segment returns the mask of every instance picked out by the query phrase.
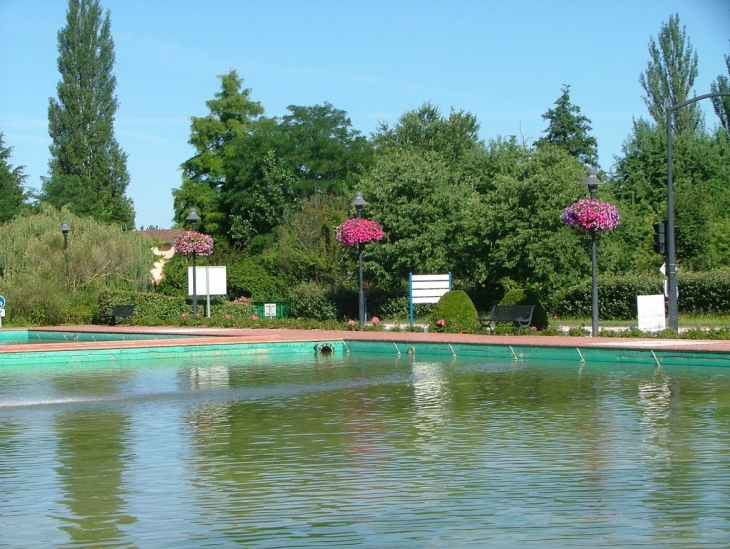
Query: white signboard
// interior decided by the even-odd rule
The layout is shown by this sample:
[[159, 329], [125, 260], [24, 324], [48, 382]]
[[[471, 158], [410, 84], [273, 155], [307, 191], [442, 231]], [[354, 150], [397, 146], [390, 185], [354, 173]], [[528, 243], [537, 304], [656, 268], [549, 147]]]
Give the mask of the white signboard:
[[638, 324], [639, 330], [649, 332], [661, 331], [666, 329], [665, 296], [658, 293], [658, 295], [649, 295], [637, 296]]
[[270, 318], [276, 317], [276, 303], [265, 303], [264, 306], [264, 316], [267, 317], [272, 317]]
[[[227, 294], [226, 266], [206, 266], [202, 267], [196, 267], [196, 294], [199, 296], [212, 295], [223, 295]], [[188, 295], [193, 296], [193, 267], [188, 267]]]
[[444, 294], [451, 290], [451, 272], [446, 274], [424, 275], [417, 275], [409, 274], [409, 293], [410, 325], [413, 326], [414, 322], [414, 304], [423, 303], [427, 304], [432, 303], [437, 303]]

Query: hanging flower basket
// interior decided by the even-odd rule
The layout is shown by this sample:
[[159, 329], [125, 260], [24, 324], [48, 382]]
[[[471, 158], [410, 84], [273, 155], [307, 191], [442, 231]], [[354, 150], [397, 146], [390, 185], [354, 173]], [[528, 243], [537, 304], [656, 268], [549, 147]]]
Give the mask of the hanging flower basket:
[[381, 226], [376, 222], [372, 220], [359, 218], [352, 218], [345, 221], [338, 226], [336, 230], [336, 237], [337, 241], [341, 246], [350, 247], [356, 244], [364, 244], [369, 242], [382, 240], [384, 232]]
[[564, 209], [561, 219], [568, 226], [574, 226], [590, 234], [597, 234], [603, 232], [609, 232], [615, 229], [620, 223], [620, 216], [617, 208], [613, 204], [590, 199], [583, 199]]
[[213, 254], [213, 238], [205, 234], [193, 231], [188, 231], [174, 240], [174, 248], [176, 252], [185, 255], [189, 255], [193, 253], [202, 256], [207, 256]]

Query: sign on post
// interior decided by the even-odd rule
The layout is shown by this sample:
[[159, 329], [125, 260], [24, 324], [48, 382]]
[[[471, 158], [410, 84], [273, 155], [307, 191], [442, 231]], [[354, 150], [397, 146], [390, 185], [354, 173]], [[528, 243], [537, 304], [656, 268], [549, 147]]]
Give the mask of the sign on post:
[[210, 295], [223, 295], [227, 294], [226, 266], [198, 266], [195, 272], [196, 285], [195, 292], [193, 290], [193, 267], [188, 267], [188, 295], [207, 296], [207, 317], [210, 317]]
[[437, 303], [444, 294], [451, 290], [451, 272], [446, 274], [424, 275], [414, 275], [409, 272], [409, 306], [410, 326], [414, 326], [414, 309], [413, 305], [416, 303]]
[[2, 328], [2, 318], [5, 317], [5, 307], [6, 301], [4, 297], [0, 295], [0, 328]]
[[665, 295], [658, 294], [656, 295], [649, 295], [637, 296], [638, 324], [639, 330], [647, 332], [656, 332], [666, 329]]

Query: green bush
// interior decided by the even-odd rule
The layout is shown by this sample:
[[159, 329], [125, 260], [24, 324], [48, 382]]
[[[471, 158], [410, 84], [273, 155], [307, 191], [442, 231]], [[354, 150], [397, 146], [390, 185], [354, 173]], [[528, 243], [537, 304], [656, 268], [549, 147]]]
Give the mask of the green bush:
[[337, 318], [337, 309], [334, 303], [328, 294], [328, 290], [324, 286], [311, 282], [300, 284], [291, 290], [289, 297], [291, 307], [290, 311], [293, 318], [307, 318], [320, 321], [333, 320]]
[[[434, 307], [429, 318], [429, 331], [455, 333], [463, 332], [470, 333], [477, 333], [482, 330], [478, 322], [478, 313], [473, 303], [465, 291], [461, 290], [453, 290], [444, 294], [439, 301]], [[438, 323], [439, 320], [445, 320], [445, 325], [441, 327]]]
[[[663, 292], [661, 276], [645, 274], [641, 275], [635, 274], [616, 276], [598, 277], [599, 314], [602, 319], [631, 320], [637, 318], [637, 309], [636, 296], [659, 294]], [[590, 318], [592, 313], [591, 280], [572, 287], [562, 294], [552, 308], [552, 312], [560, 317], [575, 318]]]
[[534, 305], [534, 307], [531, 325], [539, 329], [545, 329], [549, 325], [547, 312], [542, 304], [539, 296], [537, 292], [529, 288], [521, 289], [509, 290], [498, 304], [507, 306], [512, 305]]

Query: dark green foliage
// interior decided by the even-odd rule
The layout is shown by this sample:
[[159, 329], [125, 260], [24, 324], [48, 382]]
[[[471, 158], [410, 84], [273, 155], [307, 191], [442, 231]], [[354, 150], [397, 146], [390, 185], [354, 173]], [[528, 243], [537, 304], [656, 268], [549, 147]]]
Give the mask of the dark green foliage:
[[547, 135], [537, 141], [538, 145], [545, 142], [552, 143], [567, 151], [570, 155], [586, 165], [597, 166], [598, 162], [597, 142], [595, 137], [589, 135], [591, 128], [589, 119], [581, 113], [580, 107], [572, 104], [570, 100], [570, 85], [563, 85], [562, 94], [555, 102], [556, 107], [547, 111], [542, 117], [550, 123], [545, 131]]
[[308, 318], [320, 321], [333, 320], [337, 319], [337, 310], [327, 288], [316, 283], [302, 283], [292, 289], [289, 295], [289, 300], [291, 304], [291, 316], [295, 318]]
[[[478, 316], [477, 311], [473, 303], [465, 291], [461, 290], [452, 290], [443, 295], [439, 301], [434, 307], [429, 318], [429, 331], [440, 331], [452, 333], [457, 333], [461, 332], [470, 333], [475, 333], [481, 330], [477, 320]], [[438, 320], [444, 320], [446, 325], [442, 327], [438, 325]]]
[[[101, 290], [98, 295], [95, 322], [99, 323], [104, 321], [105, 315], [109, 315], [114, 305], [129, 304], [135, 305], [134, 315], [130, 320], [130, 324], [147, 325], [167, 324], [176, 325], [187, 322], [201, 322], [205, 314], [205, 305], [199, 302], [199, 316], [196, 320], [191, 314], [191, 304], [185, 296], [168, 296], [157, 293], [108, 290]], [[212, 324], [219, 324], [240, 325], [243, 321], [250, 322], [254, 309], [250, 303], [232, 302], [217, 298], [211, 300], [211, 314]]]
[[12, 147], [5, 147], [3, 140], [3, 133], [0, 131], [0, 223], [10, 220], [22, 211], [25, 206], [25, 201], [28, 196], [24, 189], [24, 183], [28, 176], [23, 173], [24, 166], [13, 167], [9, 162], [12, 151]]
[[[637, 312], [636, 295], [653, 295], [662, 293], [662, 280], [658, 272], [656, 275], [645, 275], [599, 276], [598, 281], [599, 315], [601, 319], [629, 320], [637, 318]], [[591, 281], [587, 280], [568, 289], [557, 298], [552, 307], [552, 312], [560, 317], [571, 318], [589, 318], [592, 314], [591, 291]]]
[[253, 301], [278, 301], [287, 300], [288, 285], [287, 280], [275, 274], [253, 258], [242, 258], [227, 267], [228, 285], [229, 295], [232, 299], [243, 296], [249, 298]]
[[114, 95], [116, 80], [112, 72], [115, 60], [109, 11], [103, 14], [98, 0], [69, 0], [65, 26], [58, 34], [58, 64], [61, 80], [57, 86], [58, 100], [50, 98], [48, 114], [51, 143], [50, 177], [44, 179], [40, 199], [60, 209], [66, 205], [77, 215], [91, 217], [107, 223], [116, 223], [130, 229], [135, 227], [132, 201], [125, 195], [129, 180], [126, 164], [126, 157], [115, 139], [113, 123], [118, 104]]
[[695, 273], [691, 272], [684, 273], [680, 271], [677, 276], [679, 292], [678, 304], [679, 312], [683, 314], [694, 314], [727, 315], [730, 310], [730, 270], [715, 270], [711, 271]]
[[533, 313], [531, 325], [539, 329], [543, 329], [547, 327], [549, 323], [547, 313], [542, 303], [539, 295], [535, 290], [528, 288], [511, 289], [507, 292], [498, 305], [535, 305]]

